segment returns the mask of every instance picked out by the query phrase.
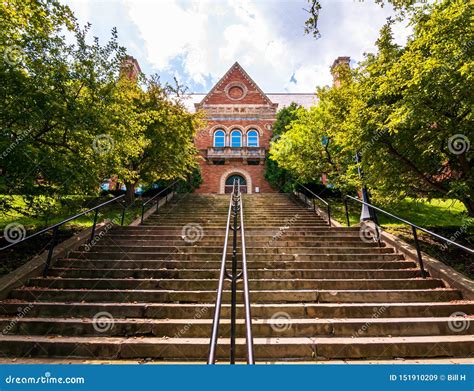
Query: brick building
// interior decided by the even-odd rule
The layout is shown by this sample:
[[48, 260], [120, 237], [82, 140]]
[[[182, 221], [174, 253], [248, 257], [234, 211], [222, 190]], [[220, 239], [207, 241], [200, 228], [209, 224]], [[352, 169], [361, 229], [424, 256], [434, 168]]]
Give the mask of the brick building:
[[222, 194], [229, 190], [234, 178], [240, 180], [243, 190], [249, 193], [278, 191], [271, 187], [264, 177], [264, 163], [269, 149], [269, 145], [272, 134], [272, 128], [278, 110], [295, 102], [307, 108], [316, 103], [316, 97], [314, 93], [264, 93], [237, 62], [236, 62], [207, 94], [191, 94], [186, 102], [190, 111], [201, 110], [205, 112], [207, 126], [196, 135], [195, 142], [202, 158], [200, 162], [203, 182], [197, 192]]

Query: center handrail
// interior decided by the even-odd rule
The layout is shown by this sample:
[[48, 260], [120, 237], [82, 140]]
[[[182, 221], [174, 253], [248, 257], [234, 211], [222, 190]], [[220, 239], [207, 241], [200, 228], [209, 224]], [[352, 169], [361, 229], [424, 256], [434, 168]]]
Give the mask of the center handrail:
[[222, 298], [224, 281], [226, 274], [226, 261], [227, 253], [228, 239], [230, 228], [230, 222], [232, 210], [234, 193], [235, 191], [235, 184], [230, 197], [227, 220], [226, 228], [223, 251], [219, 276], [219, 281], [218, 285], [216, 302], [211, 335], [209, 354], [208, 360], [208, 364], [214, 364], [216, 359], [216, 353], [218, 334], [219, 325], [220, 321]]
[[[244, 302], [247, 356], [247, 364], [254, 364], [253, 340], [251, 326], [250, 300], [245, 242], [245, 234], [243, 214], [243, 203], [240, 188], [240, 183], [234, 182], [229, 204], [226, 231], [218, 285], [216, 302], [211, 334], [208, 364], [215, 364], [216, 358], [216, 353], [221, 312], [224, 282], [226, 278], [230, 280], [231, 284], [231, 319], [230, 352], [230, 363], [235, 365], [236, 341], [236, 302], [237, 284], [238, 280], [243, 279], [244, 291]], [[226, 265], [229, 231], [233, 231], [232, 271], [230, 275], [226, 269]], [[237, 234], [240, 230], [241, 236], [242, 260], [242, 271], [237, 274]], [[240, 214], [240, 225], [236, 222]], [[231, 217], [233, 217], [233, 223], [231, 223]]]
[[[243, 201], [242, 196], [240, 196], [240, 227], [241, 235], [242, 257], [242, 274], [244, 289], [244, 297], [245, 319], [246, 332], [247, 354], [249, 364], [254, 364], [254, 356], [253, 343], [252, 326], [251, 313], [250, 300], [249, 287], [247, 265], [246, 253], [245, 232], [244, 224]], [[239, 189], [240, 187], [240, 182], [239, 184]], [[240, 193], [240, 188], [239, 190], [239, 195]]]

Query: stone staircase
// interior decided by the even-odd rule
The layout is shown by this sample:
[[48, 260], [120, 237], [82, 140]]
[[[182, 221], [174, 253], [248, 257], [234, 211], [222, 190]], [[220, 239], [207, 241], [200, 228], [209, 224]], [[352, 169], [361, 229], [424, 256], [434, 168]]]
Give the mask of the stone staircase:
[[[474, 302], [463, 300], [459, 291], [449, 288], [439, 279], [421, 277], [416, 264], [389, 248], [362, 241], [357, 228], [330, 228], [325, 221], [284, 194], [244, 195], [245, 221], [255, 356], [260, 361], [339, 359], [368, 359], [468, 357], [474, 353], [474, 323], [468, 320], [474, 313]], [[83, 247], [56, 261], [47, 278], [32, 278], [27, 285], [12, 291], [8, 299], [0, 302], [0, 356], [20, 358], [79, 358], [108, 360], [123, 359], [182, 360], [205, 361], [207, 357], [227, 213], [229, 195], [179, 195], [139, 227], [114, 227], [88, 251]], [[230, 292], [225, 290], [218, 353], [220, 360], [226, 362], [229, 352]], [[245, 348], [243, 306], [238, 304], [238, 353], [244, 360]]]

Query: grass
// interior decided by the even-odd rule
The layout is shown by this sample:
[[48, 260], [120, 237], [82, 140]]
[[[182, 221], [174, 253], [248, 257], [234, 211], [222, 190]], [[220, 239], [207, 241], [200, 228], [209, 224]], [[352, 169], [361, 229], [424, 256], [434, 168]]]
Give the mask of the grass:
[[[33, 217], [20, 212], [26, 208], [26, 202], [19, 196], [13, 197], [15, 210], [11, 209], [0, 215], [1, 234], [4, 234], [4, 230], [7, 225], [13, 223], [21, 225], [24, 229], [26, 237], [40, 230], [60, 222], [66, 219], [111, 199], [111, 198], [84, 197], [66, 196], [67, 202], [63, 200], [52, 202], [50, 210], [55, 212]], [[22, 265], [29, 259], [47, 249], [52, 239], [52, 231], [47, 232], [18, 245], [0, 254], [0, 275], [6, 274]], [[60, 227], [58, 244], [69, 238], [78, 232], [93, 226], [94, 216], [94, 211], [68, 222]], [[99, 223], [108, 220], [120, 225], [123, 208], [118, 202], [113, 202], [99, 209], [97, 221]], [[140, 215], [141, 209], [141, 201], [137, 201], [133, 207], [127, 208], [124, 218], [124, 225], [128, 225]], [[10, 243], [4, 239], [0, 241], [0, 248]]]
[[[395, 215], [411, 222], [421, 227], [460, 227], [464, 225], [468, 222], [467, 212], [464, 206], [461, 202], [454, 200], [442, 200], [438, 199], [428, 200], [407, 198], [387, 205], [375, 205]], [[329, 200], [333, 217], [342, 224], [347, 225], [344, 206], [342, 200], [334, 198]], [[360, 218], [361, 204], [354, 201], [349, 201], [348, 206], [351, 225], [357, 224]], [[380, 225], [394, 228], [407, 226], [406, 224], [385, 215], [379, 212], [377, 215]]]

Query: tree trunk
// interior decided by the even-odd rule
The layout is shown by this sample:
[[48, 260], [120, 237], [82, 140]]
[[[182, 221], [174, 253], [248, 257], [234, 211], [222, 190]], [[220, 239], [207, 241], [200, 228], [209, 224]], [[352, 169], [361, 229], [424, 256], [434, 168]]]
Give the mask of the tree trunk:
[[127, 205], [131, 205], [134, 203], [135, 199], [135, 194], [136, 182], [134, 183], [132, 183], [125, 181], [126, 191], [126, 197], [125, 197]]
[[473, 198], [467, 197], [465, 199], [464, 197], [461, 201], [465, 206], [470, 217], [474, 217], [474, 203], [472, 199]]

